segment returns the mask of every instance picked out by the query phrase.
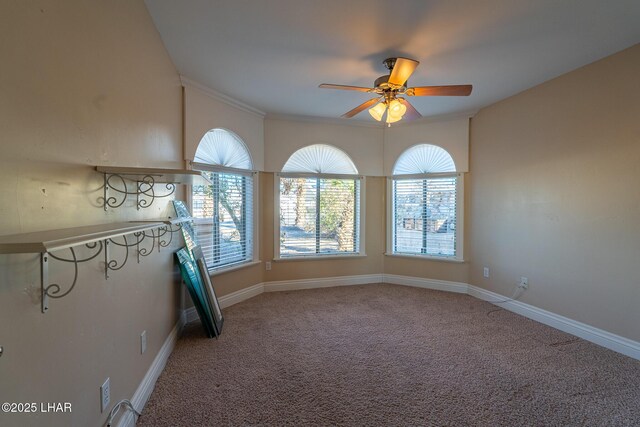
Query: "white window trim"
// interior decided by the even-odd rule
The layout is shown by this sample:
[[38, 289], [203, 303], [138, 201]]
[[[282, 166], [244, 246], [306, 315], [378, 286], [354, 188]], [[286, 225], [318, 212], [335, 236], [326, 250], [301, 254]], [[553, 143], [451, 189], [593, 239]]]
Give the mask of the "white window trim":
[[[465, 262], [464, 255], [464, 173], [458, 172], [450, 173], [425, 174], [407, 175], [400, 175], [387, 177], [386, 230], [386, 250], [385, 255], [388, 256], [449, 262], [455, 262], [460, 263]], [[456, 256], [451, 257], [428, 254], [394, 253], [393, 248], [393, 179], [418, 179], [440, 177], [446, 176], [456, 176]]]
[[[365, 239], [366, 229], [365, 221], [366, 217], [366, 177], [358, 175], [320, 174], [298, 173], [283, 173], [274, 173], [274, 261], [290, 261], [313, 260], [356, 258], [366, 257], [366, 243]], [[358, 252], [352, 253], [338, 254], [334, 253], [322, 254], [299, 255], [280, 257], [280, 177], [310, 177], [348, 179], [360, 179], [360, 199], [358, 239]]]
[[[211, 276], [247, 267], [261, 262], [259, 259], [259, 230], [259, 213], [260, 209], [259, 202], [259, 175], [257, 171], [234, 169], [236, 168], [226, 168], [222, 166], [201, 164], [188, 161], [187, 168], [191, 170], [200, 170], [224, 173], [224, 172], [237, 174], [239, 173], [252, 176], [253, 184], [252, 198], [253, 208], [252, 228], [253, 232], [253, 257], [242, 262], [215, 267], [208, 266], [208, 270]], [[191, 185], [184, 185], [187, 192], [186, 199], [190, 210], [193, 212], [192, 197], [193, 190]], [[196, 165], [199, 167], [194, 168]]]

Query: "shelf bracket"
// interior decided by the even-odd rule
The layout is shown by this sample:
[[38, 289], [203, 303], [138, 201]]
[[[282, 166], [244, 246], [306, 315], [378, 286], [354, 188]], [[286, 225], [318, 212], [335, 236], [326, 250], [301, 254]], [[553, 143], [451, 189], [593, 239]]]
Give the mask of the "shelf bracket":
[[46, 313], [49, 307], [49, 300], [47, 292], [48, 276], [48, 270], [49, 254], [46, 252], [40, 254], [41, 280], [41, 309], [42, 313]]
[[[104, 172], [102, 204], [105, 211], [109, 208], [117, 208], [123, 205], [129, 195], [135, 195], [136, 199], [136, 208], [138, 210], [150, 207], [156, 199], [168, 197], [174, 194], [176, 190], [176, 183], [165, 183], [165, 193], [161, 194], [156, 194], [157, 183], [152, 175], [140, 175], [133, 184], [131, 178], [115, 173]], [[109, 196], [111, 190], [122, 195], [120, 200], [114, 196]]]

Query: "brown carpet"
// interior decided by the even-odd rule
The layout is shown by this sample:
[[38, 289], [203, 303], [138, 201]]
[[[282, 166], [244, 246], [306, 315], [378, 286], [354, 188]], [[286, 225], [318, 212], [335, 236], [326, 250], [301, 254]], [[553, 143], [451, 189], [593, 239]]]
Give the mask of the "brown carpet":
[[465, 295], [383, 284], [267, 293], [224, 310], [225, 324], [221, 339], [206, 340], [199, 324], [188, 325], [138, 422], [142, 426], [285, 425], [295, 426], [318, 425], [360, 426], [404, 425], [419, 426], [640, 426], [640, 362]]

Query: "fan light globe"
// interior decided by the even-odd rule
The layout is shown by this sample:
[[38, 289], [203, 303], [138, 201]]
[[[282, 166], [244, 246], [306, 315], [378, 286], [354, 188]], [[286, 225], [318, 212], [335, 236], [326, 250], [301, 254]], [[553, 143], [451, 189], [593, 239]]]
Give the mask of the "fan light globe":
[[402, 116], [400, 115], [395, 115], [391, 113], [391, 111], [390, 110], [387, 114], [386, 119], [386, 123], [389, 124], [394, 123], [402, 119]]
[[400, 118], [405, 114], [406, 110], [406, 106], [396, 99], [395, 99], [390, 102], [389, 107], [389, 111], [391, 115]]
[[369, 110], [370, 115], [377, 121], [381, 121], [386, 109], [386, 104], [382, 102], [380, 103], [370, 109]]

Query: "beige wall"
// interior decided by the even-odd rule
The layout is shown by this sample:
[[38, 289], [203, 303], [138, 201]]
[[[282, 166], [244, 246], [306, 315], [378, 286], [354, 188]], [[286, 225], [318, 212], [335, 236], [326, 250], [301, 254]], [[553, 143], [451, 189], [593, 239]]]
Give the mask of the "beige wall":
[[[470, 217], [471, 283], [509, 296], [520, 276], [528, 276], [530, 287], [521, 301], [635, 340], [640, 340], [640, 290], [638, 268], [640, 257], [640, 109], [640, 44], [629, 49], [555, 79], [484, 109], [471, 121], [471, 175], [467, 185], [471, 212]], [[482, 277], [482, 266], [490, 267], [491, 277], [487, 280]]]
[[335, 146], [348, 154], [358, 169], [359, 174], [370, 176], [382, 176], [383, 144], [383, 132], [381, 127], [373, 126], [342, 124], [319, 121], [298, 121], [267, 118], [265, 122], [265, 171], [274, 172], [279, 172], [292, 154], [299, 149], [309, 145], [318, 144], [327, 144]]
[[193, 160], [199, 143], [205, 133], [214, 128], [222, 128], [234, 132], [243, 140], [250, 152], [255, 170], [263, 170], [264, 164], [264, 121], [261, 115], [235, 107], [216, 98], [216, 94], [212, 94], [210, 89], [197, 87], [193, 84], [185, 83], [184, 113], [185, 123], [185, 160]]
[[[103, 178], [92, 169], [95, 165], [164, 167], [182, 167], [181, 124], [181, 90], [179, 78], [141, 1], [88, 2], [70, 1], [1, 2], [0, 11], [0, 148], [0, 235], [50, 229], [158, 217], [168, 213], [166, 200], [154, 203], [150, 209], [137, 212], [130, 199], [122, 208], [105, 213], [98, 203]], [[111, 380], [111, 403], [132, 396], [178, 318], [179, 288], [171, 247], [147, 257], [139, 264], [132, 260], [105, 282], [100, 259], [81, 265], [77, 287], [65, 298], [50, 301], [49, 313], [41, 314], [39, 300], [39, 266], [36, 255], [0, 255], [0, 344], [5, 349], [0, 361], [0, 402], [71, 402], [72, 414], [0, 414], [0, 426], [28, 425], [75, 426], [102, 425], [108, 414], [100, 413], [99, 387], [108, 376]], [[72, 265], [51, 262], [50, 282], [59, 282], [65, 291], [73, 276]], [[148, 350], [141, 356], [139, 334], [145, 329], [148, 334]], [[123, 253], [113, 248], [114, 257]]]
[[406, 124], [396, 125], [384, 129], [384, 174], [388, 176], [392, 175], [393, 168], [398, 158], [406, 149], [418, 144], [428, 144], [440, 146], [452, 156], [458, 172], [468, 172], [469, 144], [469, 119], [466, 115], [458, 118], [425, 119], [415, 122], [407, 122]]

